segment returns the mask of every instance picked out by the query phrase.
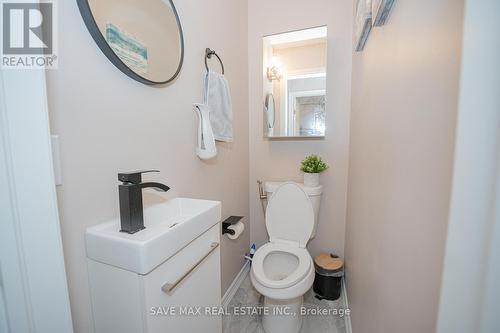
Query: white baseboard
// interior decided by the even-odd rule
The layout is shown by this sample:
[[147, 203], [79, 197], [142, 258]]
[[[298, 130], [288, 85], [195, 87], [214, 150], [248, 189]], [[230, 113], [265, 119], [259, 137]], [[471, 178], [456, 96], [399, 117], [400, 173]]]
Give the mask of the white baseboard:
[[[345, 277], [343, 277], [342, 280], [342, 293], [343, 301], [345, 308], [345, 309], [349, 309], [349, 308], [346, 285], [345, 281]], [[352, 333], [352, 329], [350, 315], [345, 315], [344, 317], [346, 333]]]
[[222, 305], [223, 309], [228, 307], [230, 302], [236, 293], [242, 283], [246, 277], [250, 270], [250, 261], [247, 260], [242, 268], [235, 278], [232, 283], [227, 290], [222, 298]]

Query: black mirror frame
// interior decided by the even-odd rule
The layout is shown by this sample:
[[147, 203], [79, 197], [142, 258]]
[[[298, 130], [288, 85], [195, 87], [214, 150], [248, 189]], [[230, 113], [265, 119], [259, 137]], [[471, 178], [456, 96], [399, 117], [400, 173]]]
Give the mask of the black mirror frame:
[[184, 39], [183, 32], [179, 16], [172, 0], [169, 0], [176, 19], [180, 37], [180, 43], [181, 51], [179, 64], [176, 71], [171, 78], [165, 81], [154, 81], [147, 79], [136, 73], [132, 70], [116, 55], [103, 36], [95, 20], [89, 5], [88, 0], [76, 0], [82, 17], [88, 30], [96, 43], [101, 50], [111, 62], [115, 66], [122, 72], [131, 78], [146, 85], [163, 85], [172, 82], [179, 74], [184, 61]]

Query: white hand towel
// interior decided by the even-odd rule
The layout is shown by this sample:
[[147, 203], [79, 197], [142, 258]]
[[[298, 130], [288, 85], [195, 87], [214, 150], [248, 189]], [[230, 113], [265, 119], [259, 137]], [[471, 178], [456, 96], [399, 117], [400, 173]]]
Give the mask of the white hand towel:
[[205, 103], [210, 109], [210, 120], [215, 140], [221, 141], [232, 142], [233, 138], [232, 117], [232, 108], [229, 87], [228, 83], [224, 76], [216, 72], [209, 70], [205, 77], [205, 88], [204, 99]]

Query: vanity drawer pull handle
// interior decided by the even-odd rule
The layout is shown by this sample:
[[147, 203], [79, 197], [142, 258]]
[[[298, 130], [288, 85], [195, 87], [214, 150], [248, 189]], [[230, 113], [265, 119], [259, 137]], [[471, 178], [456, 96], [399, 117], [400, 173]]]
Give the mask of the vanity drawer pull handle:
[[186, 278], [214, 251], [219, 247], [219, 243], [215, 242], [211, 244], [210, 249], [206, 254], [187, 271], [179, 278], [174, 282], [172, 283], [168, 283], [164, 284], [161, 288], [161, 290], [167, 294], [171, 295], [176, 287]]

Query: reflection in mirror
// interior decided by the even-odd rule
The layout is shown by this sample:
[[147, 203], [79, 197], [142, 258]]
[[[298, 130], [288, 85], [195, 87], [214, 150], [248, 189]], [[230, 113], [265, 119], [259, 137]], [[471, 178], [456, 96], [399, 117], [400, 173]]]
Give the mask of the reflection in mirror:
[[264, 119], [266, 124], [265, 129], [268, 134], [268, 136], [272, 136], [273, 135], [273, 131], [275, 124], [275, 104], [274, 97], [272, 93], [268, 93], [266, 97], [265, 104], [265, 115]]
[[[326, 93], [327, 38], [327, 27], [322, 27], [308, 29], [263, 37], [264, 91], [265, 104], [264, 129], [264, 136], [272, 138], [287, 137], [321, 137], [325, 135]], [[272, 116], [270, 112], [269, 101], [273, 99]]]
[[147, 84], [158, 84], [170, 82], [179, 72], [183, 59], [183, 39], [181, 26], [173, 2], [169, 0], [146, 0], [142, 1], [132, 0], [77, 0], [86, 24], [93, 37], [101, 49], [116, 66], [125, 73], [137, 80]]

